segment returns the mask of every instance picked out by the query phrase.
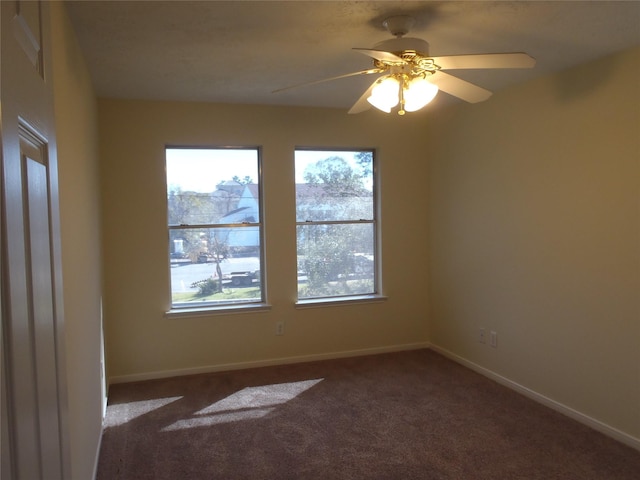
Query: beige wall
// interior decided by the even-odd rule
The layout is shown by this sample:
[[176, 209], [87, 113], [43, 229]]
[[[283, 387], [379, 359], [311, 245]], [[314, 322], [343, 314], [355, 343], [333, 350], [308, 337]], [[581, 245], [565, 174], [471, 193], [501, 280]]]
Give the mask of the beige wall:
[[51, 7], [53, 40], [53, 75], [58, 154], [64, 303], [68, 396], [71, 467], [72, 479], [84, 480], [92, 478], [97, 455], [102, 425], [101, 333], [101, 252], [97, 141], [97, 123], [96, 100], [89, 76], [62, 3], [52, 2]]
[[[425, 187], [427, 170], [424, 137], [425, 115], [392, 119], [373, 112], [352, 117], [342, 110], [112, 100], [99, 100], [100, 141], [105, 269], [105, 332], [109, 378], [120, 380], [193, 369], [367, 350], [403, 348], [427, 342], [427, 288]], [[266, 242], [266, 283], [271, 311], [175, 319], [163, 317], [170, 304], [164, 163], [164, 145], [262, 145]], [[309, 309], [294, 309], [296, 297], [296, 262], [293, 152], [295, 146], [332, 147], [373, 147], [377, 149], [382, 183], [382, 259], [385, 302]], [[285, 335], [275, 336], [276, 321], [285, 321]]]
[[[431, 158], [429, 190], [430, 245], [430, 327], [435, 345], [635, 438], [640, 439], [640, 86], [640, 49], [635, 49], [497, 94], [487, 103], [457, 108], [440, 117], [431, 133], [438, 147]], [[477, 342], [480, 327], [498, 332], [498, 348]]]
[[[99, 100], [101, 175], [105, 277], [105, 321], [109, 375], [118, 380], [296, 358], [419, 345], [431, 340], [439, 349], [503, 377], [630, 438], [640, 438], [640, 303], [639, 143], [637, 70], [639, 53], [637, 49], [499, 93], [488, 102], [392, 119], [374, 112], [352, 117], [339, 110], [112, 100]], [[267, 312], [171, 319], [163, 316], [169, 305], [163, 148], [167, 145], [259, 145], [263, 147], [268, 296], [273, 308]], [[381, 166], [383, 291], [390, 298], [383, 303], [296, 310], [293, 150], [296, 145], [324, 147], [377, 147]], [[498, 348], [477, 342], [478, 328], [498, 332]], [[275, 322], [286, 321], [285, 336], [275, 337]]]

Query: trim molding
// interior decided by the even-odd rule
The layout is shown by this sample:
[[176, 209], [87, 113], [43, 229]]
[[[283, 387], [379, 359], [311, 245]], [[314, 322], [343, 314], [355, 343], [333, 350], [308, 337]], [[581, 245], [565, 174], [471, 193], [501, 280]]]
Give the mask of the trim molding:
[[466, 359], [444, 348], [431, 344], [428, 348], [486, 377], [556, 411], [565, 415], [628, 446], [640, 451], [640, 439], [632, 436], [578, 411], [498, 374], [488, 369]]
[[425, 349], [430, 347], [430, 343], [426, 342], [419, 342], [410, 344], [396, 345], [355, 350], [344, 351], [298, 356], [243, 362], [214, 365], [199, 367], [151, 372], [145, 373], [115, 376], [109, 377], [109, 384], [125, 383], [189, 375], [230, 371], [271, 366], [309, 362], [388, 353], [421, 349]]
[[97, 450], [95, 455], [92, 479], [95, 480], [97, 479], [97, 475], [98, 471], [100, 456], [101, 446], [103, 437], [104, 427], [104, 417], [103, 415], [102, 429], [101, 427], [100, 434], [98, 440]]

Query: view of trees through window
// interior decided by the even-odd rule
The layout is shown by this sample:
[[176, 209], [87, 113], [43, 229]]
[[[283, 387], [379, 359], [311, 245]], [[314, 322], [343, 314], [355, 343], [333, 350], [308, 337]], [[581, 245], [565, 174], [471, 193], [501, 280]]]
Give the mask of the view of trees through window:
[[[262, 234], [262, 217], [259, 148], [166, 148], [168, 231], [172, 308], [222, 306], [231, 304], [264, 302]], [[298, 298], [302, 300], [377, 294], [376, 265], [376, 216], [374, 178], [374, 152], [370, 150], [345, 151], [297, 149], [295, 153], [295, 171]]]
[[298, 149], [295, 153], [296, 187], [296, 217], [298, 273], [298, 299], [324, 298], [371, 294], [376, 293], [376, 235], [374, 189], [374, 164], [373, 151], [335, 151]]
[[185, 148], [166, 148], [167, 196], [172, 308], [264, 301], [261, 274], [261, 217], [259, 171], [259, 152], [257, 148], [221, 148], [207, 149]]

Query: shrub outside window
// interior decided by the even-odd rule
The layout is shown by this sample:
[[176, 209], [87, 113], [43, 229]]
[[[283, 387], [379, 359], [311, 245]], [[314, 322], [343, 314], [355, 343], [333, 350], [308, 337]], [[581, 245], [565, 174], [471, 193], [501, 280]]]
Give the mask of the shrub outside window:
[[297, 149], [295, 153], [298, 292], [298, 300], [329, 299], [377, 294], [376, 223], [376, 204], [374, 180], [374, 150], [325, 150]]
[[258, 148], [200, 148], [166, 147], [166, 162], [169, 256], [168, 262], [171, 280], [171, 309], [190, 308], [211, 308], [264, 302], [264, 290], [261, 276], [263, 257], [260, 168], [260, 152]]

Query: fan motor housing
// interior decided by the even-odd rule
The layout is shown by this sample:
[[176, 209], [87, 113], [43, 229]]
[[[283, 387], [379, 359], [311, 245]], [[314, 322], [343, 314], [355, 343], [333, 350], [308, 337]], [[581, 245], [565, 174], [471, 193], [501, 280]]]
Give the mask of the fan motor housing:
[[408, 37], [401, 37], [399, 38], [395, 38], [382, 41], [374, 45], [374, 49], [398, 54], [406, 50], [414, 50], [422, 56], [429, 57], [429, 43], [423, 39]]

